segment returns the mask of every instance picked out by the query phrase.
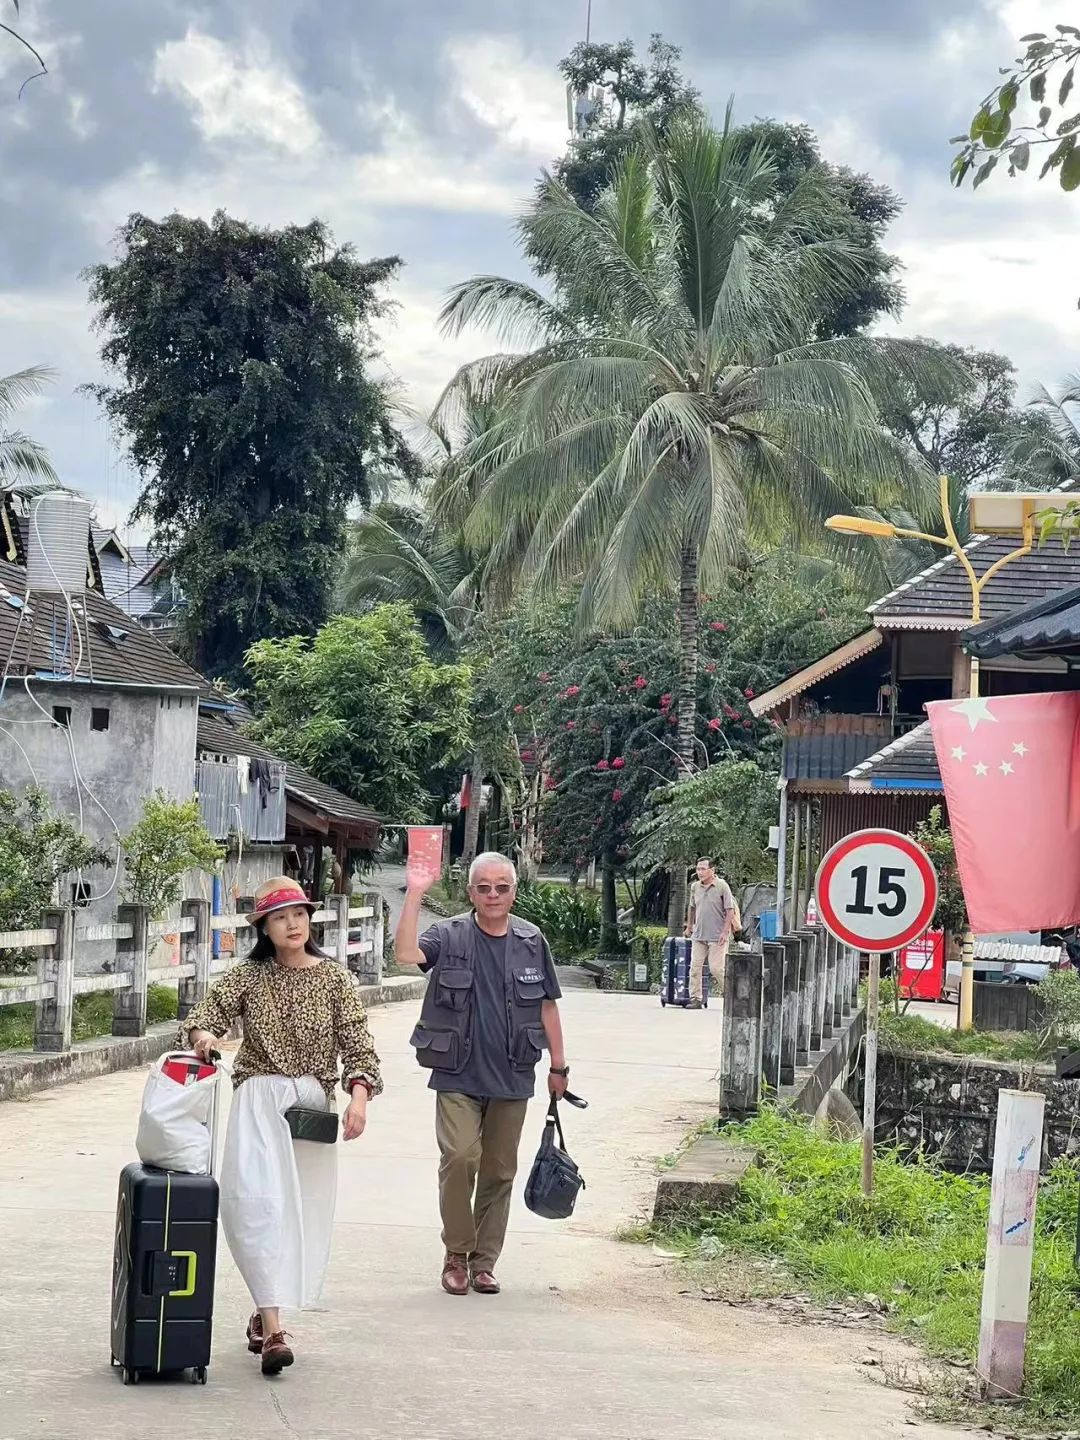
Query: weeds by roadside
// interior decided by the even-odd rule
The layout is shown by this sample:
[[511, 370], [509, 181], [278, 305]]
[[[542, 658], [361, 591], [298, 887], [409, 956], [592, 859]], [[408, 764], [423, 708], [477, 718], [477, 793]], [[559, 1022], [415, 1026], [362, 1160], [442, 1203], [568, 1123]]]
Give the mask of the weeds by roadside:
[[[859, 1145], [826, 1139], [806, 1124], [768, 1109], [747, 1124], [724, 1131], [732, 1140], [758, 1149], [763, 1164], [747, 1173], [737, 1202], [730, 1210], [699, 1214], [672, 1233], [646, 1232], [651, 1239], [672, 1250], [710, 1263], [720, 1285], [728, 1250], [778, 1259], [815, 1300], [825, 1304], [857, 1297], [878, 1299], [892, 1329], [920, 1341], [932, 1357], [962, 1365], [952, 1399], [965, 1387], [977, 1354], [983, 1264], [990, 1186], [988, 1177], [955, 1175], [938, 1169], [929, 1159], [905, 1160], [899, 1153], [879, 1149], [872, 1200], [861, 1196]], [[1060, 1160], [1040, 1184], [1024, 1404], [1009, 1408], [1001, 1428], [1016, 1432], [1018, 1424], [1080, 1426], [1080, 1285], [1073, 1263], [1080, 1165]], [[935, 1409], [943, 1415], [950, 1404], [930, 1387], [923, 1387]], [[970, 1404], [964, 1401], [961, 1412], [970, 1419]]]
[[[111, 1033], [114, 996], [110, 993], [98, 992], [75, 998], [73, 1009], [73, 1041], [80, 1042]], [[0, 1050], [32, 1048], [34, 1027], [34, 1004], [26, 1004], [0, 1008]], [[177, 992], [175, 988], [150, 984], [147, 997], [147, 1024], [154, 1024], [177, 1018]]]

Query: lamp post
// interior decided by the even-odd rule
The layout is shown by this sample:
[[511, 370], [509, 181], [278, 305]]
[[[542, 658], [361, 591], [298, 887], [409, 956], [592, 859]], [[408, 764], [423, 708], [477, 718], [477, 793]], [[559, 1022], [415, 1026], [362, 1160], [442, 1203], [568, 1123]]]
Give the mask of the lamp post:
[[[1008, 563], [1030, 553], [1034, 544], [1035, 506], [1024, 506], [1021, 526], [1022, 542], [1020, 546], [995, 562], [981, 576], [977, 575], [966, 551], [956, 535], [951, 512], [948, 475], [939, 476], [940, 501], [945, 537], [893, 525], [889, 522], [844, 515], [831, 516], [825, 523], [828, 529], [838, 533], [865, 535], [881, 538], [903, 538], [918, 539], [951, 551], [965, 571], [971, 590], [971, 624], [980, 622], [982, 592], [991, 579]], [[974, 949], [972, 931], [967, 927], [962, 938], [962, 967], [958, 1026], [963, 1031], [971, 1030], [973, 1023], [974, 975]], [[969, 695], [977, 699], [979, 692], [979, 672], [977, 659], [971, 657]]]

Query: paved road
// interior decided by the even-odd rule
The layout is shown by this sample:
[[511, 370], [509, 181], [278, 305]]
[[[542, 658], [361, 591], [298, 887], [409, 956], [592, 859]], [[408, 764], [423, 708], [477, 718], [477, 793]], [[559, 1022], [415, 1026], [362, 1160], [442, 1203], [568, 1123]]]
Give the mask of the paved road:
[[[767, 1316], [681, 1298], [677, 1266], [611, 1238], [617, 1226], [646, 1211], [654, 1185], [654, 1162], [710, 1111], [716, 1013], [662, 1012], [649, 997], [575, 992], [564, 1003], [576, 1088], [592, 1101], [588, 1113], [571, 1112], [569, 1142], [589, 1181], [577, 1219], [562, 1225], [540, 1222], [516, 1202], [499, 1298], [450, 1299], [437, 1289], [439, 1262], [431, 1101], [406, 1044], [416, 1005], [389, 1006], [372, 1016], [390, 1087], [372, 1109], [368, 1135], [343, 1151], [338, 1221], [325, 1310], [294, 1318], [298, 1365], [276, 1382], [263, 1381], [241, 1338], [247, 1300], [227, 1252], [220, 1267], [215, 1353], [207, 1388], [166, 1381], [125, 1389], [108, 1364], [109, 1277], [117, 1171], [129, 1158], [143, 1074], [131, 1071], [0, 1105], [0, 1440], [228, 1435], [232, 1440], [301, 1437], [305, 1440], [443, 1440], [508, 1435], [518, 1440], [699, 1440], [706, 1435], [745, 1440], [841, 1440], [959, 1433], [908, 1421], [904, 1397], [868, 1383], [855, 1363], [871, 1342], [850, 1333], [782, 1326]], [[525, 1150], [530, 1153], [543, 1121], [541, 1101], [527, 1124]]]

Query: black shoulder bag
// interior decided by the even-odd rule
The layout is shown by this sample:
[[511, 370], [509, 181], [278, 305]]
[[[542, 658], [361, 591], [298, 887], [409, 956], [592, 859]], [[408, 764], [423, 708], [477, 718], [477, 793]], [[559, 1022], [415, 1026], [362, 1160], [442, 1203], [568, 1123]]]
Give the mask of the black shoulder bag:
[[[567, 1153], [556, 1097], [552, 1096], [550, 1102], [540, 1146], [532, 1167], [525, 1190], [525, 1202], [528, 1209], [543, 1219], [568, 1219], [573, 1212], [578, 1194], [586, 1186], [577, 1165]], [[581, 1109], [587, 1108], [587, 1102], [568, 1092], [563, 1097], [569, 1104]]]

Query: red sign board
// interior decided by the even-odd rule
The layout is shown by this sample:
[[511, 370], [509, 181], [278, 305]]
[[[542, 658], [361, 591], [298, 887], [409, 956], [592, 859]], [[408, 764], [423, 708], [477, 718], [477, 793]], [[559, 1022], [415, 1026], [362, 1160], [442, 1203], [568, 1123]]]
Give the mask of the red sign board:
[[944, 931], [933, 929], [904, 948], [900, 955], [899, 976], [900, 993], [903, 997], [936, 1000], [941, 997], [944, 985]]

